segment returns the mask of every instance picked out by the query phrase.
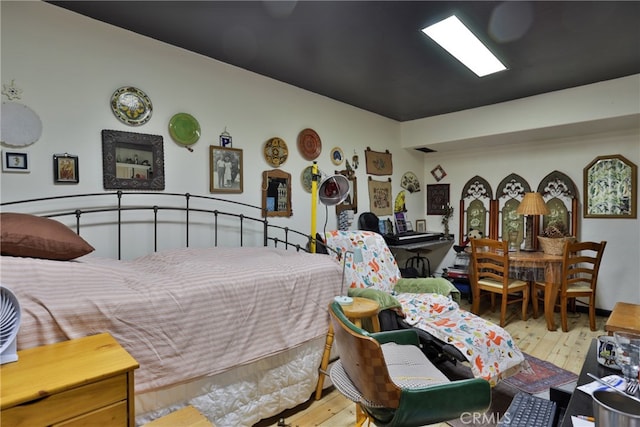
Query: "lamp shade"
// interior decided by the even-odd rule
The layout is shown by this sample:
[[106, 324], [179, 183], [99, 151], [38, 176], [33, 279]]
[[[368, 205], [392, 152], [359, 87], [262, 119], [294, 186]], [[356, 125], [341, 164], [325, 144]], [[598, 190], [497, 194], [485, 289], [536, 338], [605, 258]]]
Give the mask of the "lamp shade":
[[523, 199], [519, 205], [516, 211], [517, 214], [528, 215], [548, 215], [550, 212], [540, 193], [536, 192], [530, 192], [526, 193]]

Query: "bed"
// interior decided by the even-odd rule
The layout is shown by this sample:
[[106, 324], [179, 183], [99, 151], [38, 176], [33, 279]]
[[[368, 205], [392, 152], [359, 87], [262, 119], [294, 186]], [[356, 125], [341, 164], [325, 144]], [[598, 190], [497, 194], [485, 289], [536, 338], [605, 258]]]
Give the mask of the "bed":
[[[315, 389], [328, 324], [327, 303], [340, 292], [342, 269], [332, 256], [307, 253], [304, 249], [308, 236], [269, 224], [261, 217], [236, 212], [228, 214], [216, 208], [222, 200], [206, 197], [194, 208], [192, 195], [185, 198], [188, 207], [172, 201], [168, 206], [140, 204], [140, 193], [131, 194], [132, 204], [122, 202], [123, 193], [109, 193], [107, 207], [97, 205], [95, 193], [81, 209], [60, 210], [58, 198], [6, 204], [2, 208], [2, 285], [14, 291], [21, 305], [22, 320], [18, 338], [18, 350], [102, 332], [110, 332], [141, 365], [135, 373], [136, 423], [140, 425], [191, 403], [217, 426], [249, 426], [308, 400]], [[146, 212], [152, 212], [153, 247], [150, 254], [121, 256], [140, 244], [141, 234], [132, 230], [148, 228]], [[99, 235], [117, 242], [117, 257], [109, 257], [94, 250], [93, 241], [100, 243]], [[172, 241], [191, 242], [167, 248], [166, 235]], [[232, 221], [238, 222], [238, 233], [232, 233]], [[179, 229], [189, 230], [178, 239]], [[81, 231], [95, 239], [80, 237]], [[116, 220], [106, 219], [115, 213]]]

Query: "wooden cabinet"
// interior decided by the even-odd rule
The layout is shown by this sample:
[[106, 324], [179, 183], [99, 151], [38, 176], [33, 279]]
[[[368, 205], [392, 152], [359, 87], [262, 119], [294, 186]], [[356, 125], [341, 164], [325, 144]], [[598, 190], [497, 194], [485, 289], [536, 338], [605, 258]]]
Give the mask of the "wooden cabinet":
[[18, 361], [0, 366], [0, 417], [3, 426], [82, 426], [91, 425], [128, 426], [133, 427], [135, 423], [134, 396], [134, 370], [139, 366], [136, 360], [123, 349], [111, 335], [105, 333], [25, 350], [18, 352]]

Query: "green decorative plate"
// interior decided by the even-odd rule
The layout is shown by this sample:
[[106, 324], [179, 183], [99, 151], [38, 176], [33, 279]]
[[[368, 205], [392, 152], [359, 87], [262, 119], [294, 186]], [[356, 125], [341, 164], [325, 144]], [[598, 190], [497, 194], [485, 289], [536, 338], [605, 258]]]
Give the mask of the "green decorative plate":
[[171, 118], [169, 124], [169, 132], [173, 140], [182, 145], [191, 145], [199, 140], [201, 132], [200, 126], [197, 120], [189, 114], [185, 113], [178, 113]]

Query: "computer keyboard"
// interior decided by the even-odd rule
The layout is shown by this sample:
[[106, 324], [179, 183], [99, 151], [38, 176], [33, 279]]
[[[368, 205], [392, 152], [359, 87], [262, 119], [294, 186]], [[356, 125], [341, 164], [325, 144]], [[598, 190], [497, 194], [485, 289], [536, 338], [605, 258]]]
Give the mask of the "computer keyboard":
[[555, 402], [527, 394], [523, 392], [519, 392], [513, 399], [510, 405], [498, 424], [498, 427], [554, 427], [555, 419], [557, 408]]

